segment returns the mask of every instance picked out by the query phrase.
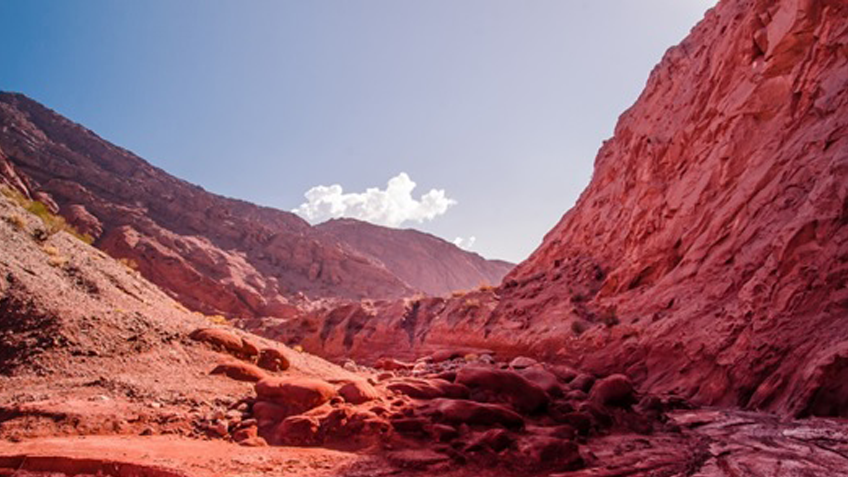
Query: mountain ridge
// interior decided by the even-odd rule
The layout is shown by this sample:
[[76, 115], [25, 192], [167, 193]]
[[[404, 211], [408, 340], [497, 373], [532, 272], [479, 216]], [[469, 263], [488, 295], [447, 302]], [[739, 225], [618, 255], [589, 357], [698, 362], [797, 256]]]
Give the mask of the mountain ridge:
[[299, 303], [312, 299], [394, 298], [415, 294], [416, 288], [393, 274], [382, 262], [315, 228], [293, 213], [218, 195], [171, 175], [129, 151], [109, 143], [90, 130], [71, 121], [19, 93], [0, 93], [0, 154], [7, 182], [46, 203], [53, 211], [63, 214], [69, 222], [95, 239], [97, 245], [117, 257], [133, 261], [140, 271], [189, 307], [206, 313], [233, 316], [290, 316], [298, 312]]

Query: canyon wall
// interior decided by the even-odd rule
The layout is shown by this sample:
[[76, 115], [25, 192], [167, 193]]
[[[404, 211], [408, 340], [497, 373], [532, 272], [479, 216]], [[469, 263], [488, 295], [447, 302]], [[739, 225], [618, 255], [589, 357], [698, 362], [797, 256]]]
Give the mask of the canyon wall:
[[376, 350], [358, 342], [396, 343], [393, 351], [405, 357], [463, 344], [508, 354], [529, 353], [546, 359], [568, 362], [600, 373], [625, 372], [650, 391], [678, 393], [699, 403], [764, 408], [799, 415], [848, 415], [848, 227], [848, 5], [841, 1], [783, 0], [777, 1], [725, 0], [711, 10], [680, 45], [670, 49], [652, 73], [638, 101], [620, 117], [613, 137], [601, 146], [590, 185], [527, 261], [518, 265], [495, 291], [454, 298], [370, 304], [315, 314], [304, 327], [323, 331], [308, 343], [328, 354], [375, 356]]

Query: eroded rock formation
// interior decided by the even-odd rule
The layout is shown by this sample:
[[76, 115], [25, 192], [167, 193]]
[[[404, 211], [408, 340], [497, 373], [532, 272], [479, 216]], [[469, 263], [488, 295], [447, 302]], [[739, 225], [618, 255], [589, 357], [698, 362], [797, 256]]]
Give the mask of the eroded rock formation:
[[[370, 303], [314, 314], [304, 320], [303, 329], [280, 332], [331, 354], [344, 352], [377, 359], [365, 344], [395, 343], [396, 358], [463, 345], [572, 363], [601, 374], [624, 372], [648, 391], [681, 393], [699, 403], [772, 409], [799, 415], [848, 415], [848, 393], [844, 386], [848, 343], [848, 201], [848, 5], [839, 1], [727, 1], [712, 9], [680, 45], [670, 49], [652, 73], [640, 98], [620, 119], [613, 136], [599, 151], [592, 181], [579, 200], [528, 259], [509, 274], [497, 290], [446, 299], [431, 298], [401, 303]], [[308, 329], [321, 330], [318, 338], [307, 337]]]

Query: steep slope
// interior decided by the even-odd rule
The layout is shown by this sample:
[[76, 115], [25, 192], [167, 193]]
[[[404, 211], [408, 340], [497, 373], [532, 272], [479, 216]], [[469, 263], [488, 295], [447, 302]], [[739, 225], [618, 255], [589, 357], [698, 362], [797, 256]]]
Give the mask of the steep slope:
[[535, 328], [562, 321], [578, 322], [576, 330], [605, 318], [631, 331], [620, 335], [601, 328], [559, 351], [596, 369], [621, 369], [640, 378], [649, 389], [683, 392], [701, 402], [785, 409], [798, 414], [848, 415], [848, 389], [843, 387], [848, 351], [848, 206], [848, 5], [840, 1], [762, 1], [726, 0], [713, 10], [681, 45], [670, 50], [654, 72], [638, 102], [620, 118], [614, 137], [599, 150], [592, 183], [532, 256], [513, 271], [504, 283], [503, 314], [492, 326], [525, 319]]
[[395, 229], [376, 225], [352, 219], [335, 219], [315, 226], [320, 230], [351, 246], [352, 248], [381, 263], [391, 272], [415, 289], [431, 295], [441, 295], [453, 291], [475, 288], [481, 285], [498, 285], [504, 276], [515, 265], [504, 261], [488, 260], [475, 253], [466, 251], [438, 237], [411, 229]]
[[0, 161], [8, 178], [27, 194], [34, 194], [55, 207], [81, 230], [94, 236], [97, 245], [115, 256], [133, 260], [144, 275], [195, 310], [239, 316], [286, 316], [294, 311], [288, 300], [302, 292], [311, 297], [399, 297], [413, 291], [385, 268], [319, 232], [294, 214], [218, 196], [171, 176], [129, 152], [114, 145], [20, 94], [0, 94]]
[[330, 353], [351, 352], [373, 358], [377, 352], [368, 343], [395, 343], [393, 352], [404, 355], [465, 344], [509, 354], [525, 353], [575, 364], [598, 373], [625, 372], [650, 391], [679, 393], [700, 403], [764, 408], [800, 415], [848, 415], [848, 326], [848, 72], [848, 5], [840, 1], [776, 1], [724, 0], [654, 69], [640, 98], [620, 119], [613, 137], [600, 148], [591, 184], [529, 259], [512, 270], [497, 291], [456, 298], [369, 304], [314, 313], [301, 330], [277, 331], [281, 336], [310, 329], [322, 330], [309, 347]]
[[[568, 369], [530, 363], [528, 368], [478, 358], [419, 363], [419, 369], [387, 373], [354, 366], [355, 374], [317, 358], [225, 326], [212, 325], [206, 316], [190, 313], [133, 270], [80, 240], [39, 208], [40, 219], [14, 202], [27, 202], [6, 189], [0, 200], [0, 475], [60, 477], [90, 475], [147, 477], [266, 476], [421, 476], [423, 470], [448, 477], [538, 475], [572, 471], [575, 477], [651, 473], [663, 475], [739, 475], [738, 468], [753, 476], [775, 475], [774, 469], [793, 469], [788, 475], [840, 475], [845, 466], [841, 450], [848, 443], [840, 423], [780, 421], [771, 416], [707, 410], [679, 410], [680, 400], [636, 395], [624, 376], [611, 376], [594, 384]], [[263, 356], [275, 356], [275, 362], [263, 362]], [[640, 405], [624, 405], [640, 397]]]
[[[264, 443], [235, 436], [237, 430], [250, 429], [249, 411], [255, 385], [232, 373], [221, 374], [215, 369], [243, 369], [272, 378], [307, 379], [344, 383], [362, 378], [321, 359], [210, 321], [208, 317], [190, 312], [131, 269], [56, 226], [49, 215], [41, 214], [45, 221], [20, 206], [26, 201], [3, 186], [0, 196], [0, 475], [65, 476], [89, 475], [170, 477], [234, 475], [267, 475], [270, 467], [276, 475], [331, 475], [327, 468], [342, 469], [359, 460], [356, 454], [321, 449], [270, 451], [266, 448], [242, 447], [226, 439], [256, 446]], [[258, 349], [261, 356], [272, 350], [289, 364], [286, 369], [271, 369], [258, 360], [254, 366], [228, 348], [196, 339], [196, 330], [214, 330], [218, 336], [238, 340], [247, 354]]]

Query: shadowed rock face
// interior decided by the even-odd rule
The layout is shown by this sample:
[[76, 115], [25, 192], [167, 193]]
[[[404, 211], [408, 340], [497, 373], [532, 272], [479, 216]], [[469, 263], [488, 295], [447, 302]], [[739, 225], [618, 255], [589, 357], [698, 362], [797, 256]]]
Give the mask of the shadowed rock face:
[[441, 348], [476, 346], [504, 354], [529, 353], [545, 359], [569, 362], [600, 374], [625, 373], [651, 392], [679, 392], [699, 403], [765, 408], [798, 415], [848, 415], [848, 390], [844, 385], [848, 364], [848, 230], [848, 5], [838, 1], [761, 1], [727, 0], [716, 6], [679, 46], [670, 49], [651, 75], [642, 96], [620, 119], [613, 136], [598, 153], [593, 179], [581, 197], [528, 260], [514, 268], [496, 292], [401, 303], [363, 304], [359, 309], [335, 310], [307, 318], [305, 326], [323, 330], [321, 336], [307, 343], [314, 349], [372, 358], [385, 342], [400, 359]]
[[515, 264], [497, 260], [488, 260], [475, 253], [467, 252], [452, 244], [435, 236], [410, 229], [403, 230], [383, 227], [352, 219], [336, 219], [317, 225], [316, 228], [333, 236], [373, 259], [382, 263], [393, 273], [414, 288], [430, 295], [442, 295], [453, 291], [473, 289], [483, 285], [497, 285]]

